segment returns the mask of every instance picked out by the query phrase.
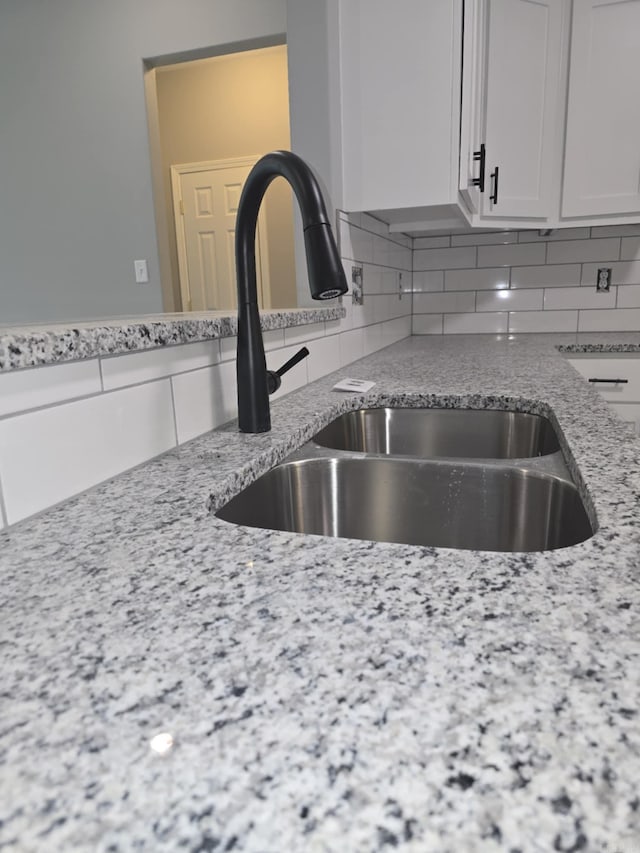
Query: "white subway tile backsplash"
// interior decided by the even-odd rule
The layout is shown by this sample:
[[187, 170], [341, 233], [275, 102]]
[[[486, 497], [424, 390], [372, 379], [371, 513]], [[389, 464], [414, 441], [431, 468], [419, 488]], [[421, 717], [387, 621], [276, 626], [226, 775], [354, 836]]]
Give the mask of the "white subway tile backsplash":
[[347, 365], [354, 361], [363, 357], [364, 351], [364, 345], [363, 332], [362, 328], [358, 328], [340, 334], [340, 363], [342, 367]]
[[[263, 332], [263, 340], [265, 352], [273, 349], [282, 348], [285, 344], [284, 329], [276, 329]], [[237, 350], [237, 338], [228, 339], [233, 341], [232, 352], [232, 358], [236, 360]]]
[[440, 270], [434, 271], [414, 271], [412, 278], [412, 288], [414, 293], [425, 292], [431, 292], [442, 291], [444, 288], [444, 271]]
[[436, 236], [432, 237], [418, 237], [414, 239], [413, 250], [424, 249], [445, 248], [454, 245], [460, 245], [452, 243], [452, 237], [448, 236]]
[[544, 300], [544, 310], [611, 308], [616, 307], [616, 287], [612, 288], [610, 292], [599, 292], [594, 289], [583, 287], [572, 287], [568, 288], [553, 288], [545, 291]]
[[388, 235], [388, 228], [387, 224], [366, 213], [362, 213], [360, 219], [360, 227], [376, 234], [384, 236]]
[[602, 310], [580, 311], [579, 320], [578, 331], [592, 332], [593, 331], [636, 331], [640, 329], [640, 309], [629, 308], [621, 310]]
[[519, 244], [515, 245], [494, 245], [478, 247], [478, 267], [517, 266], [521, 266], [545, 263], [545, 244]]
[[630, 262], [584, 264], [582, 268], [582, 274], [581, 283], [584, 285], [595, 285], [597, 278], [597, 271], [600, 266], [609, 266], [612, 270], [612, 285], [629, 284], [640, 284], [640, 261], [628, 261]]
[[443, 334], [443, 314], [414, 314], [412, 320], [412, 333], [415, 335], [429, 335], [434, 334], [439, 335]]
[[176, 444], [169, 379], [164, 379], [131, 388], [124, 389], [4, 419], [0, 424], [0, 471], [8, 522], [12, 524], [168, 450]]
[[[386, 268], [370, 264], [365, 264], [363, 268], [363, 292], [366, 294], [379, 294], [383, 292], [383, 272]], [[396, 271], [387, 271], [391, 273]]]
[[620, 240], [616, 238], [608, 238], [606, 239], [572, 240], [549, 243], [547, 259], [548, 264], [600, 261], [615, 261], [619, 259], [620, 245]]
[[634, 236], [630, 237], [624, 237], [621, 241], [621, 248], [620, 259], [626, 261], [640, 261], [640, 236]]
[[462, 268], [467, 268], [475, 266], [476, 258], [476, 251], [475, 247], [461, 247], [457, 248], [449, 248], [418, 250], [414, 252], [414, 270], [436, 270]]
[[640, 285], [628, 285], [626, 286], [621, 286], [617, 288], [617, 301], [616, 306], [619, 308], [635, 308], [640, 307]]
[[640, 224], [635, 224], [633, 225], [596, 226], [591, 228], [591, 236], [595, 238], [600, 237], [617, 237], [640, 236]]
[[508, 321], [508, 316], [507, 312], [501, 313], [444, 314], [444, 334], [471, 333], [503, 333], [507, 331]]
[[412, 316], [409, 314], [399, 318], [386, 321], [382, 324], [382, 346], [388, 346], [411, 335], [411, 328]]
[[324, 336], [325, 332], [324, 322], [300, 326], [295, 326], [284, 329], [285, 346], [301, 346], [307, 341]]
[[[228, 337], [220, 339], [221, 361], [223, 362], [237, 359], [236, 358], [237, 350], [237, 336]], [[283, 339], [284, 330], [275, 330], [280, 333], [281, 346], [283, 345], [284, 337]], [[266, 348], [266, 339], [265, 341], [265, 350]]]
[[456, 235], [451, 236], [451, 246], [467, 246], [492, 244], [490, 245], [510, 244], [518, 242], [518, 232], [514, 231], [500, 231], [498, 232], [480, 233], [474, 232], [466, 234]]
[[237, 416], [237, 398], [235, 362], [228, 361], [217, 365], [178, 375], [171, 378], [173, 393], [178, 444], [183, 443], [216, 427], [232, 419]]
[[424, 314], [471, 312], [475, 310], [475, 292], [453, 291], [454, 292], [431, 293], [414, 293], [413, 302], [413, 308], [414, 314], [426, 313]]
[[547, 311], [513, 312], [509, 314], [509, 332], [518, 333], [549, 332], [576, 332], [578, 322], [578, 311], [560, 311]]
[[[374, 245], [374, 250], [373, 255], [375, 262], [387, 267], [393, 267], [400, 270], [410, 270], [413, 260], [411, 249], [406, 249], [401, 246], [388, 240], [387, 241], [380, 237], [376, 238], [379, 242], [378, 246]], [[382, 257], [382, 261], [377, 259]]]
[[559, 265], [550, 265], [526, 266], [514, 268], [511, 272], [511, 287], [514, 288], [578, 286], [581, 282], [581, 266], [577, 264], [561, 264]]
[[543, 292], [540, 288], [514, 291], [510, 290], [486, 291], [477, 293], [476, 311], [524, 311], [541, 310], [543, 306]]
[[363, 329], [363, 349], [364, 355], [368, 355], [378, 350], [383, 347], [382, 338], [382, 324], [377, 324], [368, 326]]
[[220, 361], [220, 344], [218, 340], [164, 347], [142, 352], [115, 356], [101, 359], [102, 376], [105, 390], [109, 390], [150, 381], [182, 372], [212, 365]]
[[384, 294], [370, 298], [374, 300], [373, 307], [374, 323], [380, 323], [390, 319], [394, 319], [411, 313], [411, 300], [408, 295], [400, 298], [395, 294]]
[[411, 280], [412, 274], [408, 271], [399, 271], [395, 269], [389, 269], [383, 268], [381, 271], [381, 293], [394, 294], [398, 294], [401, 283], [403, 291], [410, 291], [412, 287]]
[[314, 381], [340, 368], [341, 367], [339, 338], [336, 334], [320, 339], [314, 340], [309, 346], [310, 354], [307, 360], [307, 373], [309, 382]]
[[373, 233], [364, 230], [354, 225], [350, 225], [343, 221], [340, 221], [340, 253], [343, 258], [355, 260], [363, 262], [374, 262], [374, 239], [378, 239]]
[[444, 282], [445, 290], [471, 290], [504, 289], [509, 287], [509, 268], [494, 268], [449, 270], [444, 273], [445, 278]]
[[545, 236], [541, 236], [538, 229], [534, 230], [519, 231], [519, 242], [542, 242], [578, 239], [588, 239], [590, 235], [590, 231], [589, 227], [575, 227], [577, 228], [556, 229], [550, 234]]
[[64, 364], [12, 371], [0, 374], [0, 416], [11, 414], [101, 392], [102, 388], [98, 360], [94, 359]]
[[367, 296], [361, 305], [353, 304], [351, 308], [352, 328], [359, 328], [371, 324], [375, 322], [375, 300], [379, 297]]

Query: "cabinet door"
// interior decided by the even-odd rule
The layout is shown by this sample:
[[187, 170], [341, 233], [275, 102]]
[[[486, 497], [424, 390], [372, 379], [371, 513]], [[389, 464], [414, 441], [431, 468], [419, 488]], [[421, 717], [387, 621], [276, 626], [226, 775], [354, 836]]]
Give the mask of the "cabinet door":
[[342, 150], [343, 205], [346, 210], [373, 210], [447, 204], [456, 199], [458, 180], [462, 0], [339, 0], [339, 49]]
[[484, 145], [483, 109], [484, 105], [484, 63], [486, 34], [485, 29], [486, 15], [485, 10], [486, 0], [465, 0], [463, 16], [462, 78], [459, 191], [469, 211], [474, 214], [480, 212], [481, 204], [481, 196], [487, 185], [488, 175], [486, 171], [486, 149]]
[[[557, 216], [562, 144], [562, 122], [564, 107], [563, 69], [565, 34], [565, 0], [486, 0], [486, 72], [484, 122], [488, 182], [482, 201], [482, 218], [526, 217], [543, 219]], [[495, 167], [498, 171], [497, 202], [490, 199], [495, 192]]]
[[569, 85], [569, 96], [562, 212], [564, 217], [596, 215], [640, 213], [640, 0], [574, 0]]

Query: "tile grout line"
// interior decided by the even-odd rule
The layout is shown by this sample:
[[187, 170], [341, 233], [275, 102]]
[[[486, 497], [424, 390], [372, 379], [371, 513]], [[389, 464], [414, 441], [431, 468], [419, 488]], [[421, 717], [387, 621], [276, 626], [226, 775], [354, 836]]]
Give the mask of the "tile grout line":
[[173, 376], [169, 376], [169, 380], [170, 392], [172, 412], [175, 443], [176, 448], [180, 446], [178, 438], [177, 417], [175, 400], [173, 380]]
[[[55, 401], [48, 404], [44, 404], [26, 409], [18, 410], [0, 416], [0, 423], [3, 421], [29, 414], [37, 413], [98, 398], [106, 397], [119, 392], [133, 388], [149, 385], [170, 379], [172, 375], [184, 375], [182, 374], [172, 374], [134, 383], [130, 385], [121, 386], [103, 391], [97, 391], [93, 393], [75, 397]], [[190, 373], [196, 370], [205, 368], [197, 368], [190, 371], [185, 371]]]
[[4, 492], [2, 484], [2, 477], [0, 473], [0, 518], [3, 523], [3, 530], [9, 527], [8, 515], [4, 496]]
[[104, 393], [106, 389], [105, 388], [103, 371], [102, 364], [102, 358], [98, 356], [98, 364], [100, 380], [101, 390]]

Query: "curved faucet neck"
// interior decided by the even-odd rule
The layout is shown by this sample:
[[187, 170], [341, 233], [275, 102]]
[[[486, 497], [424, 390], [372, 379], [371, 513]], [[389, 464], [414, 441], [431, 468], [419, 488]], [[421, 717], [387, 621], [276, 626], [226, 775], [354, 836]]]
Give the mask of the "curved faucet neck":
[[267, 373], [258, 307], [256, 272], [255, 242], [258, 213], [265, 193], [272, 180], [279, 176], [284, 177], [292, 187], [300, 208], [304, 230], [311, 294], [314, 299], [332, 298], [348, 290], [338, 251], [331, 233], [330, 223], [319, 186], [310, 169], [302, 159], [289, 151], [274, 151], [261, 158], [252, 169], [242, 190], [236, 221], [236, 261], [238, 312], [237, 378], [238, 392], [238, 417], [240, 431], [254, 433], [269, 431], [271, 427], [268, 394]]

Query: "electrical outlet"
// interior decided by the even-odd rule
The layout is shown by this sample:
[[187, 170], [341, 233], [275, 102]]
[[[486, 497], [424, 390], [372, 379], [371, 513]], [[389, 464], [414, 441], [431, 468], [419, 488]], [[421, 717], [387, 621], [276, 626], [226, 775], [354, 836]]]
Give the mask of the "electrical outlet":
[[363, 305], [364, 300], [363, 285], [363, 267], [361, 266], [352, 265], [351, 269], [352, 289], [352, 303], [358, 305]]
[[611, 283], [612, 268], [598, 268], [597, 272], [596, 289], [597, 292], [609, 292]]

